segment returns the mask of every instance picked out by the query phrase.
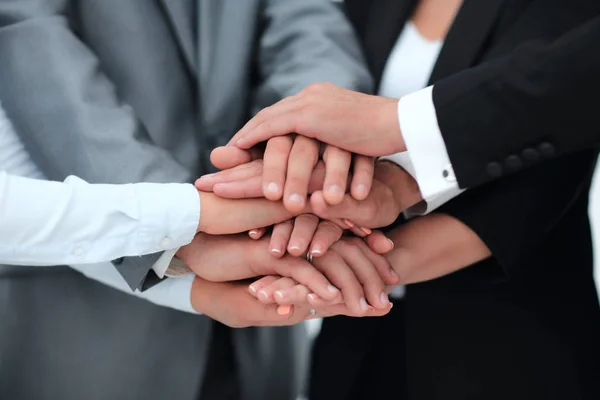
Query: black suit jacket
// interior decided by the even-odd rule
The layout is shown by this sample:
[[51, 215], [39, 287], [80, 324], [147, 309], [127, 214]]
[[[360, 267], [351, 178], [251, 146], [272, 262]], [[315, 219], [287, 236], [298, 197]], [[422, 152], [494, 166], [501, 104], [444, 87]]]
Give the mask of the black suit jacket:
[[[405, 359], [384, 365], [397, 373], [397, 383], [406, 370], [406, 393], [399, 393], [398, 399], [600, 399], [600, 310], [593, 279], [587, 196], [597, 153], [590, 149], [555, 158], [546, 144], [552, 145], [555, 155], [567, 152], [559, 140], [540, 133], [537, 127], [542, 105], [529, 113], [525, 106], [528, 92], [542, 103], [549, 99], [537, 84], [554, 85], [555, 67], [541, 58], [539, 48], [556, 55], [562, 52], [547, 50], [561, 48], [573, 63], [585, 63], [569, 53], [588, 41], [558, 39], [567, 35], [582, 35], [589, 39], [600, 14], [600, 3], [593, 0], [465, 0], [447, 37], [431, 78], [441, 131], [449, 144], [448, 131], [462, 139], [455, 141], [467, 146], [479, 145], [495, 157], [463, 163], [474, 169], [472, 182], [487, 181], [487, 164], [495, 160], [503, 170], [508, 165], [500, 155], [509, 148], [512, 155], [517, 142], [505, 142], [498, 136], [516, 127], [527, 134], [515, 134], [526, 148], [534, 148], [547, 161], [464, 193], [438, 210], [459, 219], [477, 233], [491, 250], [494, 257], [436, 281], [408, 286], [401, 323], [397, 326], [397, 340], [404, 344]], [[374, 349], [383, 341], [394, 342], [387, 320], [391, 318], [354, 320], [339, 318], [327, 319], [315, 346], [311, 398], [362, 399], [360, 382], [373, 375], [380, 365], [370, 365]], [[347, 0], [348, 12], [357, 29], [374, 76], [379, 81], [391, 49], [417, 2], [410, 0]], [[589, 134], [573, 128], [569, 135], [579, 137], [572, 142], [584, 143]], [[455, 156], [451, 159], [460, 178], [467, 176]], [[543, 43], [569, 44], [546, 47]], [[451, 154], [457, 154], [452, 144], [448, 145]], [[561, 120], [567, 117], [543, 114]]]

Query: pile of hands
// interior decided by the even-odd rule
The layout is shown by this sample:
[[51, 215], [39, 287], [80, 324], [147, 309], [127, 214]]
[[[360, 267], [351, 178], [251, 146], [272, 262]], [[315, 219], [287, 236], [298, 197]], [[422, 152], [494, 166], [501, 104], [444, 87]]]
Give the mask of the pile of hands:
[[[211, 163], [222, 171], [199, 178], [195, 184], [200, 194], [202, 211], [197, 235], [191, 244], [180, 249], [177, 255], [196, 275], [191, 294], [192, 304], [196, 310], [229, 326], [239, 327], [295, 324], [307, 319], [341, 315], [360, 317], [386, 315], [392, 307], [387, 294], [403, 280], [389, 262], [394, 250], [394, 242], [375, 229], [390, 226], [403, 210], [421, 201], [421, 195], [414, 179], [396, 164], [376, 161], [376, 154], [396, 151], [382, 141], [372, 140], [368, 146], [355, 143], [361, 154], [323, 143], [312, 135], [303, 136], [310, 128], [282, 125], [276, 132], [301, 132], [270, 137], [260, 136], [265, 123], [289, 123], [290, 118], [277, 119], [282, 114], [293, 111], [287, 99], [259, 114], [237, 133], [228, 145], [215, 149], [211, 155]], [[388, 146], [385, 150], [371, 149]]]

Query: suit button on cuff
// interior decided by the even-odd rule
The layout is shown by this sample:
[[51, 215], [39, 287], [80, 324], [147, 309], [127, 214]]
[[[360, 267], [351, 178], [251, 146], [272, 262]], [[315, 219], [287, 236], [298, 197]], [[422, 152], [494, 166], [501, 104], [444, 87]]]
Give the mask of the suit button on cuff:
[[503, 175], [502, 167], [499, 163], [495, 162], [490, 162], [487, 166], [486, 170], [489, 175], [494, 178], [497, 178]]
[[538, 147], [538, 149], [542, 156], [546, 158], [550, 158], [554, 156], [555, 152], [555, 149], [553, 145], [547, 142], [543, 142], [545, 143], [541, 143]]
[[533, 163], [538, 162], [540, 158], [540, 155], [538, 151], [532, 148], [527, 148], [522, 151], [522, 158], [527, 161]]
[[445, 180], [449, 182], [456, 182], [456, 176], [453, 169], [452, 165], [449, 165], [443, 170], [442, 175]]
[[520, 158], [518, 156], [514, 155], [509, 155], [505, 161], [506, 168], [507, 167], [510, 171], [516, 171], [522, 168], [522, 162]]

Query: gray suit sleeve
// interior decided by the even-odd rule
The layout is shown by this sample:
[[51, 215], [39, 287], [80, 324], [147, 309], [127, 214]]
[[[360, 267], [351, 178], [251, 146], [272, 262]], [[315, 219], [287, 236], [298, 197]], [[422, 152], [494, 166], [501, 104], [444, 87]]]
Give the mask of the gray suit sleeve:
[[263, 35], [260, 40], [259, 69], [261, 83], [256, 93], [253, 112], [257, 112], [262, 108], [270, 105], [284, 97], [297, 93], [313, 82], [327, 82], [358, 91], [369, 92], [373, 90], [373, 83], [353, 28], [345, 16], [341, 6], [330, 1], [318, 0], [265, 0], [264, 5]]
[[[67, 0], [0, 0], [0, 59], [2, 63], [0, 70], [0, 101], [33, 159], [50, 179], [61, 180], [73, 173], [92, 183], [182, 182], [191, 180], [191, 174], [166, 152], [153, 144], [131, 108], [119, 100], [114, 86], [103, 73], [95, 56], [71, 31], [65, 14], [67, 10]], [[151, 267], [160, 254], [144, 257], [126, 258], [114, 264], [133, 289], [144, 288], [158, 279], [152, 275]], [[152, 282], [146, 282], [149, 274]]]

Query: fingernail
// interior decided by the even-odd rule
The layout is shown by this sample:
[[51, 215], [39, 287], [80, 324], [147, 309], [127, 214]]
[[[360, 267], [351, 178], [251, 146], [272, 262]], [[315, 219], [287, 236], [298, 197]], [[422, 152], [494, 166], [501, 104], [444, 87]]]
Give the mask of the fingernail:
[[216, 175], [215, 173], [210, 173], [212, 174], [207, 174], [200, 177], [199, 179], [203, 179], [212, 177]]
[[270, 250], [273, 254], [281, 254], [281, 250], [276, 248], [274, 248]]
[[372, 232], [372, 230], [368, 228], [363, 227], [359, 228], [367, 235], [370, 235]]
[[389, 304], [389, 299], [386, 293], [384, 292], [382, 292], [380, 296], [381, 303], [387, 306], [388, 302]]
[[390, 301], [389, 306], [390, 309], [393, 308], [394, 304], [391, 302]]
[[371, 306], [368, 306], [368, 311], [370, 312], [374, 312], [375, 310], [375, 308]]
[[274, 182], [270, 182], [267, 186], [267, 192], [272, 193], [279, 193], [280, 189], [278, 184]]
[[300, 204], [304, 202], [304, 198], [298, 194], [293, 194], [289, 196], [288, 199], [290, 202]]
[[342, 195], [343, 193], [341, 189], [338, 185], [332, 185], [328, 187], [327, 191], [332, 194], [337, 195]]
[[343, 222], [350, 228], [354, 228], [356, 225], [352, 222], [350, 220], [344, 219]]
[[249, 288], [250, 293], [254, 295], [255, 295], [257, 291], [255, 287], [252, 285], [250, 285]]
[[314, 246], [316, 247], [311, 250], [311, 254], [314, 256], [320, 256], [322, 252], [319, 246]]
[[317, 294], [311, 293], [307, 295], [308, 299], [312, 301], [316, 301], [318, 298]]
[[395, 245], [394, 243], [391, 239], [387, 239], [391, 247], [391, 249], [393, 249]]
[[259, 293], [259, 297], [262, 297], [264, 299], [269, 299], [269, 297], [266, 291], [262, 290]]
[[277, 312], [278, 314], [282, 316], [290, 314], [291, 310], [291, 306], [289, 305], [284, 305], [286, 306], [282, 306], [278, 307]]
[[328, 285], [327, 288], [328, 291], [332, 293], [337, 293], [335, 294], [339, 293], [339, 289], [332, 285]]
[[275, 295], [280, 299], [283, 299], [284, 297], [284, 295], [282, 291], [278, 290], [279, 291], [275, 291]]
[[252, 237], [256, 236], [258, 235], [258, 231], [254, 230], [250, 230], [252, 231], [249, 231], [249, 235]]
[[392, 267], [390, 270], [390, 272], [392, 276], [397, 278], [400, 279], [400, 277], [397, 273]]
[[297, 252], [301, 250], [300, 246], [296, 245], [292, 245], [294, 246], [290, 246], [288, 249], [289, 252]]
[[364, 297], [361, 297], [359, 301], [360, 307], [363, 312], [367, 312], [369, 310], [369, 306], [366, 301]]
[[357, 193], [358, 194], [362, 197], [366, 197], [367, 193], [367, 188], [365, 185], [361, 184], [359, 184], [355, 189]]
[[244, 138], [241, 138], [236, 141], [236, 146], [244, 145], [242, 144], [245, 142]]

